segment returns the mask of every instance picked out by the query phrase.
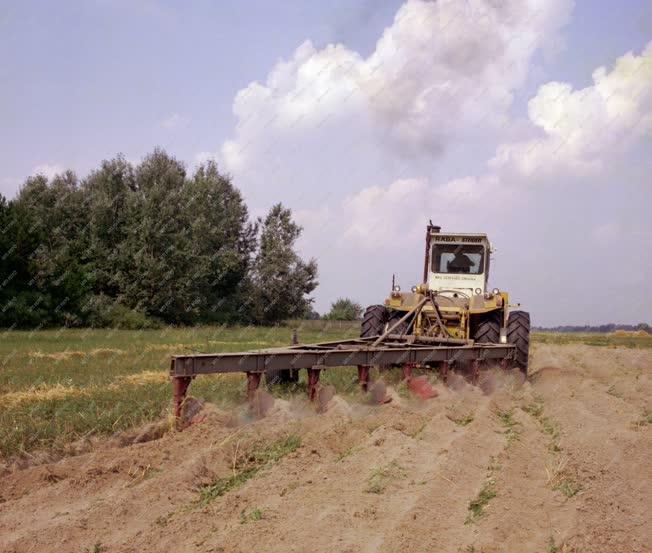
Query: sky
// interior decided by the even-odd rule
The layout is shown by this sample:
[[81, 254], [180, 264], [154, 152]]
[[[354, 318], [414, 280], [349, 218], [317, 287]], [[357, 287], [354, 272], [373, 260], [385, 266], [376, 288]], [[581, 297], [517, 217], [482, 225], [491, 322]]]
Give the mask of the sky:
[[314, 294], [318, 311], [324, 313], [337, 297], [348, 296], [364, 305], [381, 302], [389, 292], [393, 273], [405, 290], [422, 279], [424, 227], [430, 219], [445, 231], [487, 232], [495, 248], [489, 286], [509, 291], [511, 299], [530, 311], [535, 325], [652, 322], [652, 218], [652, 4], [643, 0], [494, 0], [274, 2], [258, 0], [177, 2], [158, 0], [14, 1], [0, 2], [0, 192], [11, 199], [27, 176], [40, 172], [49, 176], [70, 167], [82, 177], [104, 160], [121, 153], [135, 163], [159, 145], [192, 168], [212, 157], [240, 188], [253, 216], [263, 215], [276, 201], [289, 206], [304, 229], [299, 245], [302, 256], [318, 260], [320, 285]]

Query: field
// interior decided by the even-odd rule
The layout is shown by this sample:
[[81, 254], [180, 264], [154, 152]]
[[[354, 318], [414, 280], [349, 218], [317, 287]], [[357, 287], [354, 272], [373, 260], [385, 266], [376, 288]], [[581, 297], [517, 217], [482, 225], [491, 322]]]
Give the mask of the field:
[[[289, 343], [290, 329], [210, 328], [139, 331], [75, 331], [5, 332], [0, 343], [0, 551], [38, 551], [438, 551], [465, 552], [531, 551], [560, 552], [591, 551], [644, 552], [652, 539], [647, 516], [652, 489], [650, 459], [652, 337], [536, 334], [529, 381], [490, 368], [477, 388], [456, 377], [446, 386], [431, 377], [439, 396], [423, 402], [411, 396], [396, 374], [384, 375], [393, 402], [374, 406], [356, 389], [353, 369], [326, 370], [321, 380], [337, 390], [322, 414], [303, 397], [302, 387], [273, 389], [274, 404], [264, 419], [254, 420], [243, 403], [244, 380], [240, 375], [200, 377], [191, 387], [191, 395], [207, 400], [192, 426], [180, 434], [169, 430], [170, 390], [166, 372], [170, 354], [191, 351], [236, 351]], [[298, 330], [303, 343], [356, 335], [356, 327], [311, 324]]]

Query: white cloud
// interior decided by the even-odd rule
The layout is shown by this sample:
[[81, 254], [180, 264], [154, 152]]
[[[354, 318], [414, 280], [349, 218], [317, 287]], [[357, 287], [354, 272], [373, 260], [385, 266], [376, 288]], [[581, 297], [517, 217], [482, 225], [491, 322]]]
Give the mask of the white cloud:
[[160, 121], [159, 126], [169, 130], [186, 127], [190, 124], [190, 119], [177, 113], [173, 113]]
[[31, 174], [36, 175], [42, 175], [49, 179], [51, 179], [57, 175], [63, 173], [65, 170], [62, 165], [54, 163], [56, 164], [42, 164], [37, 166], [32, 169]]
[[500, 146], [489, 164], [494, 169], [511, 169], [524, 176], [545, 175], [561, 171], [573, 174], [589, 174], [603, 170], [606, 158], [613, 158], [625, 152], [646, 135], [652, 134], [652, 41], [639, 56], [629, 52], [618, 59], [611, 71], [599, 66], [593, 73], [593, 85], [577, 91], [568, 83], [550, 82], [540, 87], [536, 96], [529, 101], [528, 113], [535, 130], [543, 131], [543, 136]]
[[[508, 114], [515, 91], [523, 84], [535, 52], [546, 44], [568, 20], [572, 2], [568, 0], [541, 0], [498, 2], [479, 0], [469, 2], [408, 0], [398, 11], [392, 24], [384, 32], [368, 59], [338, 43], [317, 50], [309, 40], [299, 46], [290, 59], [279, 61], [270, 71], [264, 83], [254, 82], [237, 93], [232, 107], [237, 120], [234, 136], [221, 146], [221, 166], [233, 174], [252, 201], [272, 204], [269, 181], [297, 187], [310, 181], [316, 173], [331, 177], [337, 193], [358, 189], [366, 182], [385, 182], [388, 165], [393, 179], [414, 171], [414, 163], [431, 163], [449, 149], [450, 145], [499, 137], [508, 138], [515, 132]], [[363, 167], [355, 163], [356, 158], [368, 160]]]

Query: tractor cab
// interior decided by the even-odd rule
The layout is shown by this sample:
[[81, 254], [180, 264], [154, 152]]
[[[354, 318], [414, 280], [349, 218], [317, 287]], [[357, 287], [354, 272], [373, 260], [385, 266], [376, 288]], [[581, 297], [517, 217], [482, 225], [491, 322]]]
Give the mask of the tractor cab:
[[424, 280], [429, 289], [443, 295], [453, 295], [458, 294], [467, 298], [485, 293], [489, 270], [490, 244], [485, 234], [443, 234], [439, 232], [439, 227], [431, 226], [428, 230], [426, 262], [424, 269]]

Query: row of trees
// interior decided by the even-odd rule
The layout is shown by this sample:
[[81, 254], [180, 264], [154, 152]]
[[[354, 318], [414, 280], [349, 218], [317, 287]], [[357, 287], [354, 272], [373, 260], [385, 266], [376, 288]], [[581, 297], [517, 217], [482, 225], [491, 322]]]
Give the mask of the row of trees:
[[293, 222], [290, 210], [276, 204], [265, 217], [252, 222], [241, 194], [228, 176], [221, 174], [213, 161], [202, 165], [189, 177], [182, 163], [158, 148], [135, 167], [121, 156], [105, 162], [82, 181], [70, 170], [49, 180], [41, 174], [28, 178], [15, 199], [0, 198], [0, 326], [38, 327], [59, 324], [74, 325], [143, 327], [156, 322], [183, 324], [227, 322], [271, 324], [284, 319], [305, 316], [313, 301], [308, 297], [317, 285], [317, 268], [315, 260], [303, 261], [293, 248], [302, 230]]

